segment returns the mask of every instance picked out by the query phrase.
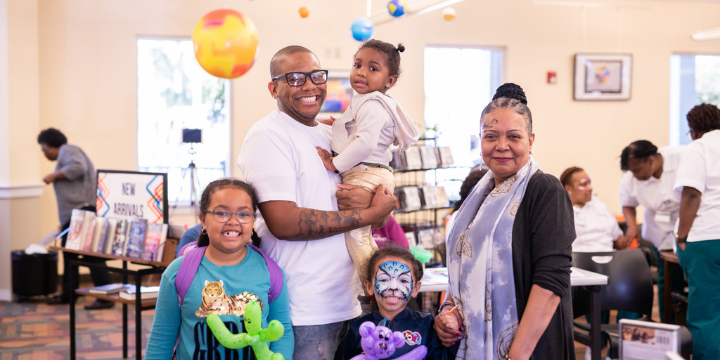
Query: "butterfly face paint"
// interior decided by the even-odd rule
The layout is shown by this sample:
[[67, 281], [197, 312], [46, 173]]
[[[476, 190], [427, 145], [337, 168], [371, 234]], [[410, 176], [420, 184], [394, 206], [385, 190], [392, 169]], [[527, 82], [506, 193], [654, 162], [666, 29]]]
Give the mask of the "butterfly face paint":
[[411, 271], [408, 265], [402, 262], [396, 261], [386, 261], [379, 266], [375, 278], [375, 293], [382, 298], [389, 298], [394, 297], [404, 301], [409, 301], [414, 286]]

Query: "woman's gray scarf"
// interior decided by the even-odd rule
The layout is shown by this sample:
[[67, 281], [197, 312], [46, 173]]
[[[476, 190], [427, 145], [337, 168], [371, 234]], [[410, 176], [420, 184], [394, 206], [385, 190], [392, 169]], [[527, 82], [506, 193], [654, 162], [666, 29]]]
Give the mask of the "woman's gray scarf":
[[512, 257], [512, 232], [514, 220], [531, 176], [538, 170], [538, 165], [531, 156], [526, 164], [514, 175], [492, 189], [494, 182], [493, 174], [490, 170], [479, 182], [459, 210], [455, 224], [449, 236], [447, 245], [448, 269], [450, 282], [449, 286], [454, 301], [459, 307], [466, 333], [460, 343], [456, 359], [481, 360], [503, 360], [507, 358], [512, 342], [517, 331], [518, 323]]

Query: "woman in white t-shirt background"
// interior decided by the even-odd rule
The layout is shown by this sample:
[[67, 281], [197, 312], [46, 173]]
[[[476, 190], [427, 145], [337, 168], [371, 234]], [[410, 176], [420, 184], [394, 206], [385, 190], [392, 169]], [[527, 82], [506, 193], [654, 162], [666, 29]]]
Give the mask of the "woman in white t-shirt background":
[[717, 303], [720, 292], [720, 109], [710, 104], [701, 104], [691, 109], [687, 116], [691, 136], [694, 141], [688, 146], [680, 164], [674, 188], [676, 195], [681, 196], [679, 220], [675, 236], [677, 244], [676, 249], [680, 264], [687, 276], [689, 287], [687, 318], [687, 325], [693, 337], [693, 360], [720, 359], [720, 307]]
[[560, 178], [561, 183], [567, 191], [573, 206], [575, 223], [576, 238], [572, 245], [573, 252], [604, 252], [627, 248], [629, 242], [624, 235], [615, 217], [603, 202], [592, 194], [593, 189], [591, 179], [581, 167], [570, 167], [563, 172]]
[[[583, 168], [574, 166], [564, 170], [559, 179], [561, 183], [567, 192], [573, 206], [576, 237], [572, 244], [572, 252], [609, 252], [618, 249], [626, 249], [629, 245], [632, 238], [625, 237], [614, 215], [608, 208], [597, 196], [593, 196], [593, 189], [591, 179]], [[639, 319], [641, 314], [625, 311], [617, 311], [617, 322], [621, 319]], [[601, 323], [608, 324], [610, 316], [609, 311], [602, 311], [601, 316]], [[587, 347], [585, 359], [590, 359], [591, 348]], [[586, 320], [590, 322], [590, 317], [586, 314]]]
[[[642, 232], [642, 238], [651, 243], [658, 270], [657, 294], [664, 294], [664, 261], [659, 258], [658, 250], [668, 250], [672, 249], [674, 225], [678, 217], [679, 211], [679, 197], [674, 194], [674, 184], [679, 164], [686, 147], [672, 147], [668, 146], [659, 148], [647, 140], [637, 140], [622, 150], [621, 157], [621, 169], [625, 172], [621, 178], [619, 199], [627, 225], [626, 237], [632, 240], [638, 237], [638, 228], [636, 216], [636, 209], [640, 204], [644, 208]], [[672, 273], [672, 291], [683, 292], [684, 286], [684, 279], [681, 269], [675, 267]], [[672, 319], [664, 319], [664, 302], [663, 296], [658, 296], [659, 313], [662, 321], [672, 322]]]

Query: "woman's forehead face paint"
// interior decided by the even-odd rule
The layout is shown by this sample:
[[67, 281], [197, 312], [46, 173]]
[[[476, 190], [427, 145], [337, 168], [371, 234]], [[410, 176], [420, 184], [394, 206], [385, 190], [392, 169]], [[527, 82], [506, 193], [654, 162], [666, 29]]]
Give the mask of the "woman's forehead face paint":
[[385, 262], [380, 265], [376, 273], [375, 282], [375, 293], [382, 298], [393, 297], [397, 297], [404, 301], [409, 301], [414, 286], [411, 271], [409, 266], [403, 262], [390, 260]]
[[584, 190], [588, 187], [587, 186], [591, 184], [591, 179], [588, 177], [585, 178], [580, 180], [578, 184], [578, 189], [580, 190]]

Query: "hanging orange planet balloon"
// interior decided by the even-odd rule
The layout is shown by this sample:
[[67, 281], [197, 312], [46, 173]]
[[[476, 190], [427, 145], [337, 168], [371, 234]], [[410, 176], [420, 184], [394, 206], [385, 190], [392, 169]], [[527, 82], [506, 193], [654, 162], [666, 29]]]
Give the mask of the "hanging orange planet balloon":
[[300, 7], [298, 11], [302, 19], [303, 18], [307, 18], [309, 15], [309, 9], [308, 11], [307, 7]]
[[247, 17], [236, 11], [228, 9], [220, 9], [208, 13], [197, 23], [192, 35], [192, 39], [196, 58], [201, 67], [210, 74], [217, 77], [229, 79], [237, 78], [247, 73], [254, 63], [258, 44], [258, 34], [254, 23]]
[[447, 21], [451, 21], [455, 19], [456, 15], [457, 15], [455, 10], [453, 8], [449, 7], [444, 9], [443, 9], [442, 13], [443, 19]]

